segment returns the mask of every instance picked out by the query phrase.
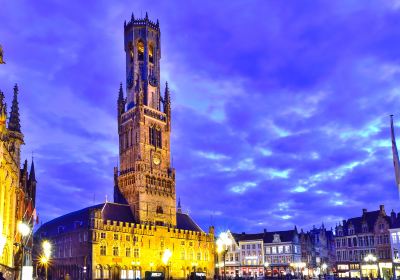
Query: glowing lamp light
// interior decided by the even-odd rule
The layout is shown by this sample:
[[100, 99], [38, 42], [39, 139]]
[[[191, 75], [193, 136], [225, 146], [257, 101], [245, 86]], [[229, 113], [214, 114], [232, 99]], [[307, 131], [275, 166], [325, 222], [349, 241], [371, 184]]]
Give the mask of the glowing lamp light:
[[172, 253], [170, 249], [166, 249], [163, 254], [162, 258], [162, 262], [166, 265], [168, 262], [172, 255]]
[[40, 263], [43, 265], [46, 265], [48, 262], [48, 258], [44, 256], [43, 255], [40, 259]]
[[24, 237], [28, 236], [29, 235], [31, 230], [29, 226], [25, 223], [21, 221], [19, 221], [17, 227], [20, 234]]
[[327, 264], [325, 263], [322, 264], [322, 269], [325, 270], [327, 269]]
[[228, 231], [224, 232], [221, 232], [216, 242], [217, 248], [217, 252], [220, 253], [223, 251], [224, 247], [228, 246], [232, 244], [232, 240], [229, 237]]
[[264, 265], [265, 267], [269, 267], [270, 264], [267, 262], [265, 262]]
[[375, 262], [377, 261], [377, 257], [371, 254], [368, 254], [368, 255], [364, 257], [364, 261], [367, 262]]
[[51, 244], [49, 241], [45, 240], [44, 242], [43, 240], [42, 246], [43, 252], [45, 257], [48, 259], [50, 258], [52, 245]]

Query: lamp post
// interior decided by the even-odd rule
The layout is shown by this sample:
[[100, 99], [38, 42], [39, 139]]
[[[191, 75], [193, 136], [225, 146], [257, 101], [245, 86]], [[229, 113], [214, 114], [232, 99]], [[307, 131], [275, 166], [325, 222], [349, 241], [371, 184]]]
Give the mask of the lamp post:
[[228, 231], [226, 232], [221, 232], [216, 242], [217, 246], [217, 252], [219, 253], [223, 252], [223, 260], [224, 272], [223, 279], [226, 280], [226, 254], [228, 250], [228, 246], [232, 244], [232, 240], [229, 238]]
[[267, 262], [265, 262], [264, 265], [265, 269], [264, 276], [265, 279], [267, 276], [267, 270], [270, 264]]
[[40, 259], [40, 263], [45, 267], [45, 279], [47, 280], [48, 278], [48, 266], [50, 261], [52, 245], [51, 244], [49, 241], [46, 240], [42, 242], [42, 248], [43, 254]]
[[21, 221], [19, 221], [17, 227], [18, 231], [21, 235], [21, 241], [19, 245], [20, 245], [21, 249], [21, 266], [20, 277], [18, 278], [22, 279], [22, 272], [24, 264], [25, 253], [25, 249], [24, 238], [28, 236], [30, 234], [31, 230], [29, 226], [25, 223]]
[[167, 279], [169, 279], [169, 265], [170, 265], [169, 261], [172, 255], [172, 254], [171, 250], [167, 248], [166, 250], [165, 248], [162, 258], [162, 262], [163, 262], [165, 266], [166, 264], [167, 272]]

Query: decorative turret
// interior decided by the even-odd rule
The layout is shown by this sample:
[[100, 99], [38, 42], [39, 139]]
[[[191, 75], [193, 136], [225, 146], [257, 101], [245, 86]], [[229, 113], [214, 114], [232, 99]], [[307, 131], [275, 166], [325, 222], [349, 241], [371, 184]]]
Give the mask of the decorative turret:
[[119, 91], [117, 105], [118, 103], [118, 119], [125, 111], [125, 105], [126, 101], [125, 101], [123, 92], [122, 83], [120, 83], [120, 86]]
[[3, 58], [4, 53], [1, 44], [0, 47], [0, 64], [5, 64], [5, 62]]
[[167, 81], [166, 84], [164, 98], [164, 112], [167, 116], [168, 129], [169, 127], [170, 129], [171, 119], [171, 99], [169, 90]]
[[32, 159], [31, 168], [29, 174], [29, 182], [28, 180], [29, 188], [29, 195], [32, 201], [33, 208], [35, 206], [36, 190], [36, 186], [37, 182], [36, 180], [34, 162], [32, 157]]
[[15, 84], [14, 89], [14, 95], [13, 97], [11, 110], [10, 117], [8, 125], [8, 129], [11, 131], [17, 132], [21, 133], [21, 128], [19, 114], [18, 94], [18, 88], [17, 84]]
[[0, 134], [3, 134], [4, 130], [5, 132], [6, 127], [7, 111], [6, 104], [4, 100], [4, 96], [3, 92], [0, 91]]
[[178, 198], [177, 213], [182, 213], [181, 203], [180, 198]]

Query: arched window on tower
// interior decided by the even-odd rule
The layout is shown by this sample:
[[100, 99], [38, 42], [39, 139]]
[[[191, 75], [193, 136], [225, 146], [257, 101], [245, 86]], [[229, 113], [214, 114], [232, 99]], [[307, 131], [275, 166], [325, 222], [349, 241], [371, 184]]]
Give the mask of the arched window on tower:
[[154, 63], [154, 48], [152, 44], [149, 44], [149, 61], [150, 63]]
[[156, 213], [159, 214], [163, 214], [163, 210], [161, 206], [157, 206]]
[[144, 59], [144, 44], [140, 39], [137, 45], [137, 49], [138, 59], [139, 61], [143, 61]]

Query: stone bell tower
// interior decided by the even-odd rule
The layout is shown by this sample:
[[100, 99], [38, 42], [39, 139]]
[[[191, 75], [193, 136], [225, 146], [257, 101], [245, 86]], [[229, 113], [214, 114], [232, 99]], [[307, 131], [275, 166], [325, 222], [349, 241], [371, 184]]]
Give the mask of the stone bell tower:
[[162, 98], [160, 92], [160, 64], [161, 52], [159, 23], [150, 21], [146, 12], [145, 19], [135, 19], [133, 15], [128, 23], [124, 22], [124, 47], [126, 55], [126, 99], [121, 85], [117, 104], [119, 143], [120, 169], [115, 171], [115, 179], [114, 201], [120, 203], [128, 203], [137, 222], [142, 223], [176, 227], [176, 219], [175, 170], [171, 167], [170, 152], [171, 110], [170, 94], [167, 84]]

